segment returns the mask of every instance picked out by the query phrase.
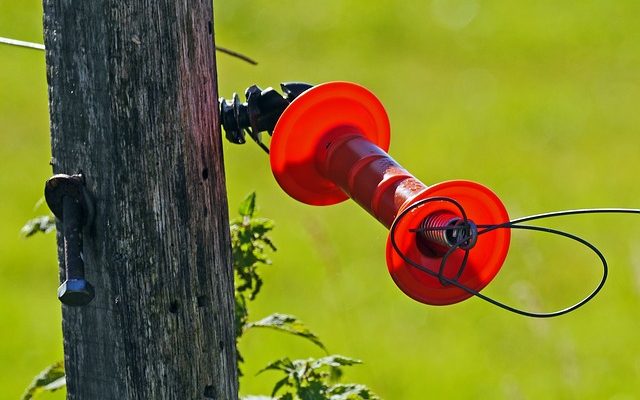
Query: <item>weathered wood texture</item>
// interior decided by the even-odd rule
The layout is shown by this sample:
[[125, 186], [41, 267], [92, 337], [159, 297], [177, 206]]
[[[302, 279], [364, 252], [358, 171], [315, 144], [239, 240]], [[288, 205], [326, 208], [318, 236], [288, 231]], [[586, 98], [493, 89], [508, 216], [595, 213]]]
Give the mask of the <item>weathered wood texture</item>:
[[135, 0], [44, 0], [44, 23], [51, 120], [52, 165], [55, 173], [84, 173], [97, 208], [93, 227], [84, 231], [84, 255], [88, 280], [96, 287], [96, 298], [89, 306], [78, 308], [63, 307], [63, 332], [69, 399], [219, 399], [226, 400], [238, 398], [233, 330], [233, 276], [230, 261], [229, 229], [220, 134], [216, 113], [217, 95], [211, 1]]

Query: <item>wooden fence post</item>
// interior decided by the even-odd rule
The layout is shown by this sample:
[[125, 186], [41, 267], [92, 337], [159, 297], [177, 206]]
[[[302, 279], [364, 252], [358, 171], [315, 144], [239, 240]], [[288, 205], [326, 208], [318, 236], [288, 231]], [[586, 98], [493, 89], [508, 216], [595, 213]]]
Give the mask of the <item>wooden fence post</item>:
[[96, 298], [87, 307], [63, 307], [64, 350], [69, 399], [169, 399], [173, 400], [212, 399], [228, 400], [237, 398], [236, 360], [233, 329], [233, 272], [231, 267], [228, 218], [220, 132], [217, 114], [217, 89], [211, 0], [176, 1], [44, 0], [44, 25], [51, 122], [52, 167], [55, 173], [83, 173], [96, 205], [93, 226], [84, 230], [84, 255], [86, 275], [95, 288]]

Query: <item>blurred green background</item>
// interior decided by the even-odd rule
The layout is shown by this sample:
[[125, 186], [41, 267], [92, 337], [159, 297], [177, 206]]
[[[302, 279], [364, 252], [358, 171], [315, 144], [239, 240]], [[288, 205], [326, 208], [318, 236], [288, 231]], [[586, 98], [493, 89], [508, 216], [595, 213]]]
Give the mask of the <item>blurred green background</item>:
[[[640, 152], [640, 2], [603, 0], [518, 2], [499, 0], [348, 1], [252, 0], [221, 0], [215, 3], [216, 39], [219, 44], [248, 54], [260, 61], [258, 67], [218, 54], [220, 95], [228, 96], [255, 83], [264, 87], [295, 79], [315, 83], [345, 79], [363, 84], [377, 94], [387, 108], [392, 126], [391, 155], [427, 184], [460, 177], [478, 181], [496, 190], [514, 217], [558, 209], [611, 206], [638, 207]], [[344, 379], [367, 384], [386, 399], [640, 399], [640, 217], [588, 216], [549, 222], [591, 239], [605, 252], [611, 267], [610, 280], [597, 300], [575, 313], [552, 320], [533, 320], [506, 313], [475, 298], [449, 307], [427, 307], [405, 297], [389, 279], [384, 259], [386, 230], [351, 202], [324, 208], [305, 206], [284, 195], [271, 176], [267, 158], [252, 143], [242, 147], [224, 144], [231, 213], [245, 194], [256, 189], [262, 215], [276, 220], [274, 265], [267, 270], [262, 297], [250, 308], [253, 320], [275, 311], [295, 314], [317, 332], [331, 351], [362, 359], [366, 364], [351, 368]], [[46, 210], [33, 208], [50, 173], [46, 79], [43, 53], [0, 45], [0, 367], [0, 398], [15, 399], [38, 371], [62, 357], [59, 303], [56, 299], [57, 276], [53, 235], [21, 239], [18, 232], [24, 221]], [[516, 305], [545, 311], [565, 306], [585, 295], [598, 280], [597, 260], [575, 244], [540, 235], [515, 232], [509, 259], [486, 293]], [[240, 347], [247, 361], [241, 393], [269, 393], [276, 376], [254, 374], [269, 361], [285, 355], [292, 357], [322, 356], [316, 348], [298, 339], [263, 331], [248, 332]], [[0, 36], [42, 42], [41, 1], [0, 1]]]

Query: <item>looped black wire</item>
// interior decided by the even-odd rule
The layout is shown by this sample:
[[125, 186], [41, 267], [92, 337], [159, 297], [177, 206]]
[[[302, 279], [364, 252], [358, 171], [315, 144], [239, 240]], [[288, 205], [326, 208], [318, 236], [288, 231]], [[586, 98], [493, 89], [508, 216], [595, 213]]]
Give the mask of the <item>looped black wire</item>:
[[[584, 239], [570, 233], [550, 228], [528, 225], [522, 225], [522, 223], [534, 220], [563, 216], [596, 213], [625, 213], [640, 214], [640, 209], [610, 208], [567, 210], [546, 213], [523, 217], [499, 224], [478, 224], [476, 228], [485, 228], [477, 232], [478, 236], [497, 229], [519, 229], [545, 232], [571, 239], [585, 246], [598, 256], [603, 268], [602, 278], [592, 292], [580, 301], [569, 307], [552, 312], [534, 312], [520, 309], [508, 305], [483, 294], [462, 284], [458, 281], [466, 265], [470, 249], [465, 249], [465, 254], [455, 278], [444, 277], [443, 271], [449, 257], [465, 243], [465, 238], [461, 237], [443, 256], [438, 273], [408, 258], [397, 245], [395, 234], [400, 221], [409, 213], [419, 207], [429, 202], [442, 201], [454, 204], [460, 212], [464, 223], [468, 223], [467, 216], [461, 204], [451, 198], [439, 196], [420, 200], [401, 212], [394, 221], [390, 230], [390, 242], [397, 254], [409, 265], [421, 271], [437, 278], [443, 285], [448, 284], [455, 286], [491, 304], [520, 315], [536, 318], [547, 318], [559, 316], [575, 310], [581, 307], [595, 297], [603, 287], [608, 276], [608, 264], [602, 252], [592, 244]], [[412, 232], [420, 232], [422, 229], [411, 229]]]

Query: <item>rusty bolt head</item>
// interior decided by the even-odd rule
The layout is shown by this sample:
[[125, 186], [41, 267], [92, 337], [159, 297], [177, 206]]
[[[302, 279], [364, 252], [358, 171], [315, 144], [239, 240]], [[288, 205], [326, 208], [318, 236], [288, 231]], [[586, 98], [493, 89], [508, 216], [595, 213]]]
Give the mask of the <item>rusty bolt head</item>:
[[92, 285], [84, 279], [68, 279], [58, 288], [58, 299], [64, 304], [70, 306], [84, 306], [91, 302], [95, 296], [95, 292]]
[[92, 220], [93, 214], [92, 201], [84, 185], [84, 177], [80, 174], [73, 175], [57, 174], [46, 181], [44, 193], [46, 202], [53, 214], [61, 221], [63, 220], [63, 198], [69, 196], [79, 203], [82, 209], [82, 225], [86, 225]]

